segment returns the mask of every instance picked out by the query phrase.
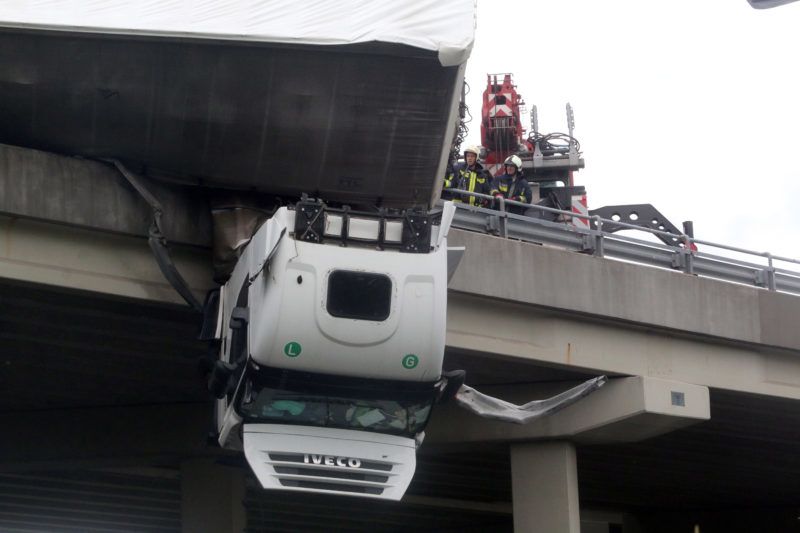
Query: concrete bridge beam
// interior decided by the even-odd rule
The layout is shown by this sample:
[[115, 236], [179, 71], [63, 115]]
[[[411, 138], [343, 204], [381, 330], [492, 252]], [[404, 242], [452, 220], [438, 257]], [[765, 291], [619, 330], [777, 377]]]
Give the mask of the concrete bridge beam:
[[[483, 419], [451, 403], [436, 409], [428, 429], [426, 443], [445, 444], [492, 442], [513, 442], [561, 439], [584, 444], [593, 444], [638, 441], [675, 430], [710, 418], [709, 391], [707, 387], [674, 381], [642, 377], [613, 378], [605, 386], [579, 401], [553, 414], [523, 425]], [[481, 388], [483, 392], [517, 404], [554, 395], [571, 387], [574, 383], [551, 384]]]
[[[13, 216], [0, 215], [0, 271], [4, 278], [108, 294], [171, 303], [184, 303], [180, 296], [163, 276], [149, 247], [146, 238], [87, 229]], [[204, 248], [175, 244], [171, 249], [171, 255], [178, 269], [187, 281], [197, 298], [202, 301], [207, 291], [215, 286], [212, 279], [210, 251]]]

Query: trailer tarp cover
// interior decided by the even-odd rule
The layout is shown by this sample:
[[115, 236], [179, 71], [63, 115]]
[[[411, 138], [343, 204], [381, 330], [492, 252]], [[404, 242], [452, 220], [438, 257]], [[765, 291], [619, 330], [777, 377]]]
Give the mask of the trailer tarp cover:
[[423, 0], [400, 2], [361, 0], [292, 2], [231, 0], [142, 2], [118, 1], [43, 0], [0, 2], [0, 142], [85, 157], [116, 158], [149, 175], [200, 185], [287, 194], [306, 192], [332, 199], [376, 202], [391, 205], [427, 204], [434, 196], [450, 145], [461, 74], [474, 37], [474, 0]]

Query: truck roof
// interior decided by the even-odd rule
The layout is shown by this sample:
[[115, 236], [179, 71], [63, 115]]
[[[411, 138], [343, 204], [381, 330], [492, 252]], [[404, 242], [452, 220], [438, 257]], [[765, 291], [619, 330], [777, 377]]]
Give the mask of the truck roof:
[[19, 7], [0, 7], [0, 142], [90, 158], [117, 158], [150, 176], [210, 187], [221, 187], [290, 195], [317, 194], [327, 199], [401, 206], [429, 204], [436, 194], [449, 150], [464, 64], [471, 48], [474, 29], [473, 0], [421, 0], [399, 3], [348, 1], [306, 3], [232, 0], [150, 3], [111, 0], [95, 4], [72, 0], [46, 0]]

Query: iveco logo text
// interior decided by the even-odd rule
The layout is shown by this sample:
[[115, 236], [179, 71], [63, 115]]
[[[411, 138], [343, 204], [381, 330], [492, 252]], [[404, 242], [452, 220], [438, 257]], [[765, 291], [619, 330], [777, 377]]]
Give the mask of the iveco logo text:
[[332, 466], [355, 468], [361, 468], [361, 461], [356, 458], [341, 457], [325, 455], [304, 454], [304, 463], [310, 464]]

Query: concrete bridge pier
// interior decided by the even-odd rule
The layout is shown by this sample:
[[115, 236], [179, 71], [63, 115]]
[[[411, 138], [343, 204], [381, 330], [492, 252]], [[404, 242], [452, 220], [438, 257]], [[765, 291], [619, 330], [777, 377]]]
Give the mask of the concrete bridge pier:
[[511, 460], [514, 526], [515, 533], [580, 533], [580, 521], [577, 468], [575, 446], [569, 441], [520, 442], [511, 446]]
[[245, 470], [241, 468], [223, 466], [215, 463], [213, 459], [193, 459], [185, 461], [181, 464], [181, 524], [183, 533], [195, 533], [201, 531], [207, 533], [228, 533], [245, 531], [247, 523], [244, 502], [246, 491]]

